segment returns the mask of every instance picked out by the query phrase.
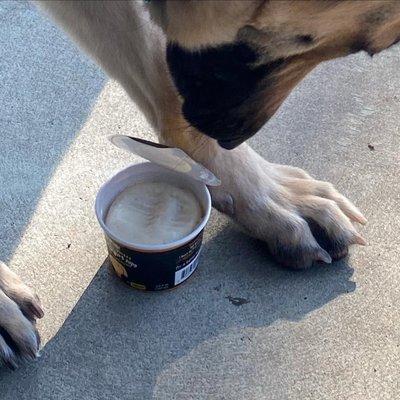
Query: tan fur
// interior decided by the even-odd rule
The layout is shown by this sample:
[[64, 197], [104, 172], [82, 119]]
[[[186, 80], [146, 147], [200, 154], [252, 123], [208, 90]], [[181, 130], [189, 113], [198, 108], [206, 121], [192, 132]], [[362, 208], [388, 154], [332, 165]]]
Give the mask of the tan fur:
[[[256, 112], [252, 108], [244, 107], [249, 119], [253, 119], [255, 126], [260, 126], [273, 115], [299, 81], [320, 62], [347, 55], [359, 44], [365, 44], [365, 49], [372, 54], [387, 48], [400, 38], [400, 0], [287, 0], [249, 1], [223, 1], [215, 0], [182, 2], [167, 0], [160, 10], [158, 2], [153, 2], [151, 10], [158, 15], [168, 39], [192, 50], [229, 43], [238, 40], [250, 44], [261, 52], [260, 63], [284, 59], [284, 65], [267, 78], [274, 81], [273, 85], [268, 84], [266, 90], [260, 96], [260, 104]], [[301, 44], [295, 37], [308, 36], [314, 39], [308, 44]]]
[[[198, 48], [204, 45], [215, 45], [223, 43], [228, 43], [234, 40], [238, 30], [250, 20], [258, 6], [262, 4], [266, 0], [251, 0], [245, 1], [241, 0], [223, 1], [189, 1], [173, 0], [164, 2], [150, 2], [149, 7], [157, 23], [163, 28], [166, 33], [168, 38], [173, 41], [178, 41], [184, 46], [190, 48]], [[224, 29], [220, 29], [223, 25]]]
[[[400, 2], [396, 0], [273, 0], [224, 1], [215, 0], [195, 1], [166, 0], [165, 2], [153, 2], [149, 7], [154, 13], [158, 13], [158, 18], [168, 38], [179, 43], [188, 48], [194, 49], [233, 41], [242, 27], [252, 27], [264, 34], [259, 36], [259, 44], [267, 50], [272, 58], [292, 56], [318, 49], [321, 57], [323, 48], [326, 58], [337, 57], [341, 51], [345, 55], [346, 46], [359, 37], [371, 42], [375, 51], [380, 51], [390, 46], [400, 33]], [[307, 50], [294, 44], [290, 47], [285, 39], [302, 34], [311, 34], [318, 40]]]

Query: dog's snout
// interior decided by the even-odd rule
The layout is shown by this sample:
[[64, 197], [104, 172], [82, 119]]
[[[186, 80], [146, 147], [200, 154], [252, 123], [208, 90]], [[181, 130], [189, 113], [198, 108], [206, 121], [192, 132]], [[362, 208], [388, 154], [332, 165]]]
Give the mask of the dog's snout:
[[[269, 69], [269, 65], [257, 65], [258, 54], [245, 43], [235, 43], [226, 45], [194, 51], [189, 51], [175, 44], [169, 44], [167, 50], [167, 61], [176, 86], [184, 101], [183, 106], [183, 115], [192, 125], [207, 135], [218, 140], [222, 147], [231, 149], [237, 146], [255, 133], [260, 128], [260, 121], [254, 117], [260, 115], [257, 109], [260, 105], [258, 93], [263, 81]], [[262, 122], [266, 122], [266, 116]]]

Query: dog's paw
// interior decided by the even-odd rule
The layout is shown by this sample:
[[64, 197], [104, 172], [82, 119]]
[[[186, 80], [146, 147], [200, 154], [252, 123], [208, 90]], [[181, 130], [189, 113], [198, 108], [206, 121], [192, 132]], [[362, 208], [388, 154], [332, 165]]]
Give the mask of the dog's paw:
[[36, 358], [39, 350], [40, 338], [35, 325], [36, 318], [43, 318], [43, 311], [39, 300], [32, 290], [23, 283], [17, 275], [0, 262], [0, 359], [6, 365], [14, 369], [17, 367], [17, 362], [18, 358], [32, 359]]
[[265, 242], [271, 253], [279, 263], [289, 267], [306, 268], [317, 262], [330, 263], [347, 255], [349, 246], [356, 244], [364, 245], [365, 241], [353, 226], [353, 222], [366, 223], [366, 219], [357, 208], [329, 183], [316, 180], [299, 168], [269, 163], [247, 145], [243, 144], [233, 150], [228, 151], [220, 148], [210, 139], [194, 135], [195, 140], [180, 143], [191, 156], [212, 171], [222, 181], [219, 187], [209, 187], [214, 207], [231, 217], [250, 235]]
[[214, 190], [214, 202], [218, 208], [229, 214], [251, 235], [266, 242], [271, 253], [281, 265], [296, 268], [306, 268], [317, 262], [330, 263], [346, 256], [350, 245], [356, 244], [365, 245], [365, 241], [353, 226], [353, 222], [366, 223], [366, 219], [357, 208], [329, 183], [313, 179], [304, 171], [294, 167], [272, 164], [258, 158], [258, 166], [247, 170], [223, 187]]
[[277, 212], [282, 214], [285, 228], [271, 247], [273, 253], [282, 264], [295, 267], [307, 267], [316, 262], [321, 261], [326, 263], [343, 258], [348, 254], [349, 246], [356, 244], [365, 245], [365, 241], [355, 228], [353, 222], [365, 224], [367, 220], [358, 209], [346, 198], [342, 195], [329, 183], [313, 179], [305, 172], [297, 168], [276, 165], [275, 170], [275, 177], [278, 195], [276, 202], [281, 210]]

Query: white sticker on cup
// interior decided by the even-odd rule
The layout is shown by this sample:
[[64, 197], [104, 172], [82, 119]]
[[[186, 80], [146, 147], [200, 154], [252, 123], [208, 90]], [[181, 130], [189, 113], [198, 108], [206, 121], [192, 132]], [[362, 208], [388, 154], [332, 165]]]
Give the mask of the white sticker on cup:
[[188, 279], [198, 266], [199, 260], [200, 250], [199, 252], [193, 260], [185, 267], [175, 272], [175, 283], [173, 284], [177, 285]]

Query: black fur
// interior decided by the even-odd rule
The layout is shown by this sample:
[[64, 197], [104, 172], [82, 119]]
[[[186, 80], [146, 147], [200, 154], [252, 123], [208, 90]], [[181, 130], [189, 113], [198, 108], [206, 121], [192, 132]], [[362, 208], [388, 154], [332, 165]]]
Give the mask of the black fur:
[[250, 110], [259, 108], [260, 104], [256, 94], [268, 84], [266, 78], [284, 63], [282, 59], [267, 64], [255, 65], [258, 58], [256, 51], [246, 44], [237, 41], [237, 43], [207, 48], [196, 51], [189, 51], [176, 44], [169, 44], [167, 50], [167, 61], [176, 86], [184, 100], [183, 109], [184, 117], [195, 127], [207, 135], [218, 140], [223, 147], [230, 149], [235, 147], [253, 135], [261, 127], [255, 121], [248, 117]]
[[333, 260], [337, 260], [344, 257], [348, 254], [348, 248], [350, 244], [348, 240], [344, 237], [333, 237], [321, 226], [311, 219], [307, 218], [307, 222], [313, 235], [317, 241], [320, 246], [328, 252], [331, 256]]
[[371, 12], [370, 12], [363, 16], [364, 23], [373, 27], [382, 25], [383, 23], [391, 17], [392, 13], [392, 8], [389, 4], [388, 6], [380, 8], [379, 10], [375, 10]]
[[364, 37], [354, 40], [350, 47], [349, 52], [350, 54], [359, 52], [360, 51], [365, 51], [372, 57], [375, 53], [372, 49], [370, 44]]
[[306, 34], [302, 35], [298, 35], [295, 37], [295, 41], [300, 44], [303, 45], [310, 45], [314, 42], [314, 38], [309, 34]]

